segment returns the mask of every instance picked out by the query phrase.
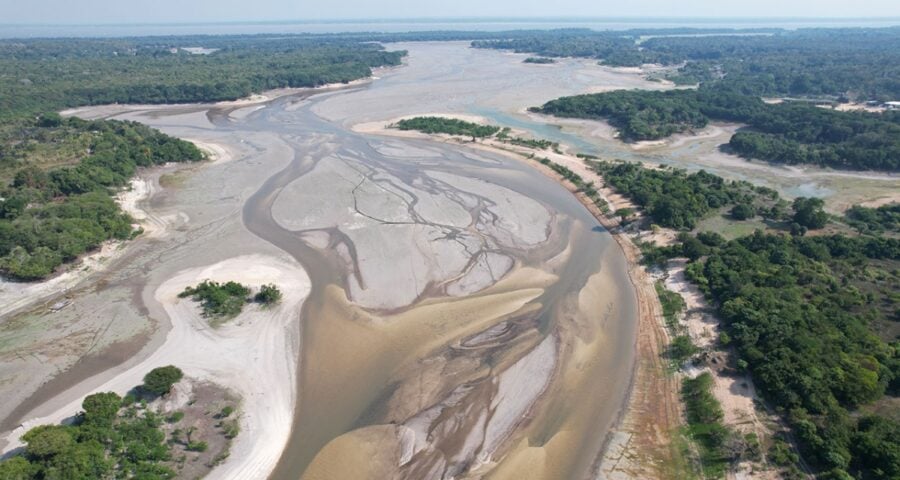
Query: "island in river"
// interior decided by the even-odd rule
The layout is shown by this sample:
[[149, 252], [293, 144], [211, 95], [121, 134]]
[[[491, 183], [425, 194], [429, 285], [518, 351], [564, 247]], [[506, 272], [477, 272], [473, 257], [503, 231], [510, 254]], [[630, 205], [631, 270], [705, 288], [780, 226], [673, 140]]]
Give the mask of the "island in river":
[[[526, 163], [498, 153], [416, 138], [376, 136], [354, 126], [435, 112], [482, 117], [564, 139], [573, 136], [521, 111], [522, 107], [597, 88], [667, 88], [633, 73], [602, 67], [585, 60], [565, 59], [551, 68], [530, 68], [515, 56], [454, 43], [397, 45], [410, 53], [405, 67], [379, 72], [379, 80], [349, 88], [293, 92], [254, 103], [147, 107], [129, 106], [87, 107], [70, 113], [87, 118], [119, 118], [139, 121], [218, 153], [216, 160], [187, 173], [172, 166], [148, 172], [143, 179], [159, 193], [137, 203], [157, 232], [132, 244], [103, 270], [74, 288], [70, 305], [56, 313], [32, 310], [22, 324], [55, 326], [45, 331], [24, 329], [15, 346], [23, 354], [12, 380], [2, 385], [9, 448], [26, 427], [70, 417], [88, 392], [129, 389], [148, 367], [178, 363], [188, 376], [220, 382], [240, 395], [245, 414], [230, 457], [212, 471], [211, 478], [484, 478], [581, 478], [596, 472], [633, 388], [640, 306], [629, 272], [631, 266], [613, 237], [566, 188]], [[205, 279], [254, 285], [277, 282], [286, 296], [275, 312], [249, 311], [221, 329], [210, 331], [192, 306], [176, 294]], [[811, 180], [754, 164], [782, 187], [801, 187]], [[580, 141], [640, 156], [613, 141], [593, 136]], [[87, 355], [70, 373], [40, 386], [57, 368]], [[687, 153], [696, 141], [672, 146], [674, 161], [690, 161]], [[107, 330], [85, 323], [86, 312], [112, 321]], [[67, 347], [69, 357], [51, 361]]]

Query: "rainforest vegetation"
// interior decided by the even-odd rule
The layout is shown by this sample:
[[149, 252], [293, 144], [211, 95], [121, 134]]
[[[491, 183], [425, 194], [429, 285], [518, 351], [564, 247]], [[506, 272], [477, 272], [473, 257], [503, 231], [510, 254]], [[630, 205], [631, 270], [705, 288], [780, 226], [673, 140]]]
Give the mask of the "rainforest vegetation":
[[704, 127], [713, 120], [745, 123], [748, 127], [739, 131], [731, 138], [728, 147], [741, 156], [788, 164], [813, 164], [831, 168], [894, 171], [900, 170], [900, 111], [877, 114], [862, 112], [842, 112], [820, 108], [807, 104], [791, 102], [773, 105], [767, 104], [758, 98], [720, 89], [702, 87], [698, 90], [648, 91], [620, 91], [565, 97], [548, 102], [534, 111], [557, 116], [607, 120], [618, 129], [622, 138], [627, 141], [652, 140]]
[[[710, 207], [703, 204], [708, 198], [721, 207], [731, 202], [752, 206], [764, 215], [795, 223], [794, 234], [760, 232], [728, 241], [715, 232], [680, 233], [673, 247], [644, 246], [645, 258], [652, 263], [663, 263], [666, 258], [688, 257], [687, 278], [698, 286], [716, 310], [729, 341], [736, 351], [738, 368], [748, 369], [761, 393], [787, 421], [805, 459], [824, 478], [894, 479], [900, 475], [900, 426], [894, 400], [900, 392], [900, 301], [896, 287], [900, 282], [900, 239], [882, 235], [830, 235], [802, 236], [806, 229], [822, 228], [830, 220], [819, 198], [796, 198], [790, 208], [771, 191], [731, 182], [701, 171], [693, 174], [670, 168], [650, 169], [631, 163], [596, 162], [595, 167], [605, 178], [608, 184], [640, 206], [654, 223], [685, 228]], [[699, 378], [684, 385], [691, 429], [710, 461], [720, 458], [715, 448], [728, 435], [717, 426], [717, 413]], [[873, 209], [855, 208], [848, 218], [856, 218], [866, 226], [862, 231], [878, 233], [891, 223], [894, 205]], [[790, 455], [776, 452], [779, 459], [790, 462]], [[664, 311], [670, 310], [671, 299], [664, 298]], [[660, 210], [660, 201], [672, 205]]]
[[[138, 169], [168, 162], [196, 161], [204, 157], [196, 147], [133, 122], [91, 121], [60, 117], [56, 112], [69, 107], [113, 103], [167, 103], [233, 100], [262, 90], [284, 87], [313, 87], [328, 83], [347, 82], [371, 75], [371, 68], [399, 64], [405, 52], [387, 52], [380, 45], [348, 39], [301, 36], [205, 36], [201, 37], [159, 37], [116, 39], [37, 39], [0, 41], [0, 274], [13, 279], [32, 280], [44, 278], [69, 261], [111, 239], [125, 239], [132, 235], [132, 220], [119, 209], [110, 195], [125, 186]], [[204, 55], [183, 48], [203, 45]]]
[[777, 206], [778, 196], [774, 190], [755, 186], [747, 182], [733, 182], [703, 171], [689, 173], [683, 170], [667, 167], [656, 169], [646, 168], [637, 163], [611, 162], [588, 162], [589, 167], [604, 177], [606, 183], [641, 207], [655, 224], [670, 228], [691, 230], [706, 216], [725, 207], [740, 205], [752, 206], [754, 210], [768, 214], [782, 215], [782, 209]]
[[[699, 84], [698, 90], [664, 92], [644, 91], [621, 91], [564, 98], [549, 102], [537, 110], [559, 116], [610, 120], [626, 141], [657, 139], [706, 126], [711, 121], [731, 121], [749, 125], [733, 137], [728, 148], [744, 157], [789, 164], [809, 164], [844, 169], [896, 171], [900, 168], [900, 112], [887, 112], [882, 114], [837, 111], [816, 107], [816, 103], [833, 104], [850, 101], [884, 101], [900, 99], [900, 28], [866, 29], [745, 30], [728, 32], [696, 31], [660, 32], [634, 30], [621, 32], [559, 31], [472, 42], [476, 48], [500, 48], [541, 55], [598, 58], [607, 64], [635, 66], [650, 62], [666, 66], [663, 75], [679, 84]], [[763, 104], [761, 97], [790, 97], [786, 103], [775, 105]]]
[[110, 239], [127, 239], [132, 233], [132, 220], [122, 212], [110, 196], [111, 192], [126, 185], [137, 169], [169, 162], [196, 161], [202, 158], [201, 152], [192, 144], [172, 138], [137, 123], [114, 121], [86, 121], [76, 118], [62, 119], [51, 113], [30, 123], [20, 131], [15, 145], [11, 146], [0, 160], [2, 171], [13, 177], [0, 191], [0, 272], [11, 277], [28, 280], [45, 277], [66, 261], [70, 260]]

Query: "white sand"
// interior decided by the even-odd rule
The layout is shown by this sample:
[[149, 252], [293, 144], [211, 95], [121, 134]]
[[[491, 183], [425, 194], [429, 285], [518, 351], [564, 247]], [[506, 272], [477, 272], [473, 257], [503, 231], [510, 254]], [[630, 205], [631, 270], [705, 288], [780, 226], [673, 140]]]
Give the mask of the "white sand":
[[[77, 386], [59, 395], [71, 401], [52, 414], [27, 421], [7, 438], [6, 452], [20, 445], [20, 435], [39, 424], [55, 424], [79, 412], [83, 397], [93, 392], [112, 391], [122, 395], [141, 383], [144, 375], [155, 367], [171, 364], [178, 366], [190, 377], [219, 384], [239, 394], [242, 399], [241, 434], [235, 439], [229, 458], [206, 478], [225, 479], [265, 478], [275, 466], [290, 434], [295, 400], [295, 373], [297, 358], [296, 337], [299, 331], [298, 317], [302, 304], [309, 292], [310, 282], [304, 270], [290, 259], [261, 255], [247, 255], [226, 260], [210, 266], [184, 270], [158, 287], [154, 298], [162, 304], [172, 324], [164, 343], [145, 360], [89, 392]], [[244, 313], [217, 329], [212, 329], [194, 302], [176, 297], [183, 289], [206, 279], [218, 281], [236, 280], [255, 289], [265, 283], [275, 283], [285, 295], [280, 305], [268, 310], [252, 305], [245, 307]]]
[[[38, 282], [15, 282], [0, 279], [0, 317], [72, 288], [92, 273], [102, 270], [125, 251], [125, 241], [106, 241], [96, 251], [84, 256], [73, 264], [65, 267], [65, 271], [48, 279]], [[135, 177], [131, 182], [131, 189], [120, 192], [116, 197], [116, 201], [124, 211], [134, 218], [149, 236], [159, 236], [164, 230], [166, 223], [158, 217], [149, 214], [140, 207], [141, 203], [149, 198], [157, 191], [152, 181], [141, 177]]]
[[184, 140], [193, 143], [197, 148], [206, 153], [210, 162], [214, 163], [225, 163], [234, 160], [236, 157], [235, 153], [229, 148], [223, 144], [205, 140], [201, 140], [193, 138], [181, 138]]

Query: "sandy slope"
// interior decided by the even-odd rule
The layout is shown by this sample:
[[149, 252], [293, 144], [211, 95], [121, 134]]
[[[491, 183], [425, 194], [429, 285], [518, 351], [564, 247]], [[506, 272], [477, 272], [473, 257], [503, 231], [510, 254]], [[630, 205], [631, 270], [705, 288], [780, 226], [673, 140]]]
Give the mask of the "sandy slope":
[[[144, 361], [105, 383], [93, 391], [112, 391], [123, 394], [142, 382], [142, 377], [151, 369], [162, 365], [173, 364], [183, 369], [186, 375], [225, 386], [242, 397], [241, 433], [235, 440], [230, 457], [225, 463], [213, 470], [208, 478], [227, 479], [264, 478], [275, 466], [290, 432], [295, 396], [295, 371], [298, 351], [295, 346], [299, 329], [298, 314], [310, 288], [309, 278], [299, 265], [289, 259], [260, 255], [248, 255], [225, 260], [210, 266], [184, 270], [159, 286], [155, 293], [155, 300], [161, 303], [173, 325], [162, 346]], [[176, 297], [186, 286], [193, 285], [205, 279], [218, 281], [235, 280], [255, 288], [264, 283], [275, 283], [285, 293], [281, 304], [267, 311], [254, 305], [248, 306], [242, 314], [220, 328], [212, 329], [200, 314], [194, 302]], [[7, 438], [7, 451], [19, 444], [19, 438], [27, 429], [40, 424], [57, 423], [79, 411], [83, 396], [92, 393], [76, 386], [60, 395], [71, 401], [49, 416], [27, 421]]]

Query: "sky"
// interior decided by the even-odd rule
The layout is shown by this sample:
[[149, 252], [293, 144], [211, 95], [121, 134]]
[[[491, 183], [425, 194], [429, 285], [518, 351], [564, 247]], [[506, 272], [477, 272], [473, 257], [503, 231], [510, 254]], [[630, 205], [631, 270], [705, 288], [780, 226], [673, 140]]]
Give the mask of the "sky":
[[0, 24], [64, 24], [153, 23], [190, 23], [256, 21], [289, 21], [347, 19], [396, 19], [452, 17], [594, 17], [779, 17], [900, 17], [900, 0], [626, 0], [444, 0], [438, 1], [416, 0], [164, 0], [0, 0]]

